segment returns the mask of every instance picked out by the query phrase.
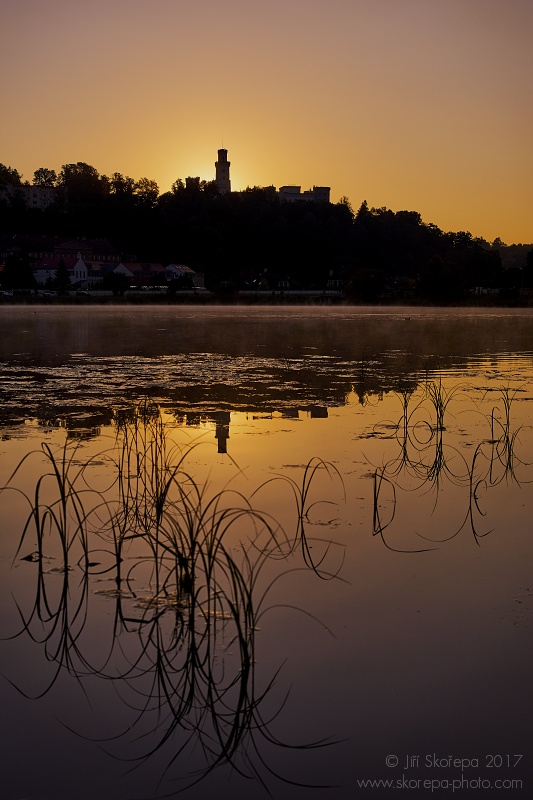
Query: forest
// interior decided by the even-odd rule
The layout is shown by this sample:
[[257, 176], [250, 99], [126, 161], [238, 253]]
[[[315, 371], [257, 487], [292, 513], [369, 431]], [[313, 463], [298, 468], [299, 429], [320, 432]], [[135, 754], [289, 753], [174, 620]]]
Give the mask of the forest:
[[491, 243], [473, 236], [468, 231], [446, 232], [423, 220], [417, 211], [372, 208], [363, 200], [355, 211], [347, 197], [336, 203], [316, 202], [283, 202], [274, 187], [249, 187], [243, 191], [220, 195], [215, 182], [193, 177], [175, 180], [169, 192], [161, 193], [156, 182], [145, 177], [137, 181], [120, 173], [102, 175], [91, 165], [80, 162], [64, 165], [59, 173], [44, 167], [35, 171], [31, 185], [54, 188], [54, 201], [45, 209], [28, 208], [20, 191], [24, 184], [17, 169], [0, 164], [0, 236], [3, 242], [12, 235], [105, 238], [130, 259], [184, 264], [205, 275], [206, 288], [231, 294], [241, 289], [274, 289], [281, 284], [290, 289], [342, 287], [347, 298], [360, 303], [412, 300], [443, 304], [466, 300], [474, 292], [497, 293], [501, 300], [512, 301], [533, 287], [533, 245], [506, 245], [498, 239]]

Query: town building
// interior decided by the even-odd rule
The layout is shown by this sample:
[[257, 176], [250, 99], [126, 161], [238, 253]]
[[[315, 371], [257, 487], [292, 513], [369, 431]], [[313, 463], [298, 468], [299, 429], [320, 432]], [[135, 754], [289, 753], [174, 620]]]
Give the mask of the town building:
[[36, 236], [13, 235], [0, 237], [0, 258], [4, 258], [12, 254], [25, 253], [35, 265], [44, 259], [77, 257], [79, 252], [85, 260], [92, 261], [107, 262], [117, 264], [121, 259], [121, 253], [106, 239], [79, 238], [73, 239], [54, 236]]
[[124, 261], [115, 267], [113, 271], [130, 279], [130, 285], [135, 287], [156, 285], [163, 286], [176, 279], [186, 277], [190, 279], [191, 289], [204, 288], [204, 277], [203, 273], [198, 273], [186, 265], [182, 265], [170, 264], [165, 267], [163, 264], [151, 262], [128, 262]]
[[190, 280], [192, 289], [204, 289], [204, 278], [203, 273], [198, 273], [184, 265], [169, 264], [166, 268], [163, 264], [154, 262], [120, 261], [119, 264], [85, 259], [79, 251], [76, 256], [50, 256], [34, 261], [33, 272], [36, 282], [40, 286], [44, 286], [54, 280], [61, 262], [66, 266], [69, 272], [71, 286], [80, 289], [87, 289], [96, 286], [111, 272], [126, 278], [132, 288], [159, 286], [165, 286], [176, 278], [187, 276]]
[[38, 286], [44, 286], [55, 280], [59, 268], [62, 262], [69, 271], [70, 279], [71, 284], [75, 282], [73, 277], [75, 273], [74, 268], [78, 260], [77, 258], [73, 257], [48, 256], [39, 260], [33, 264], [33, 275]]
[[57, 189], [53, 187], [25, 184], [19, 185], [6, 185], [0, 186], [0, 201], [8, 202], [18, 198], [23, 201], [28, 208], [44, 210], [55, 202], [57, 195]]
[[204, 273], [196, 272], [186, 265], [176, 264], [169, 264], [166, 268], [167, 281], [174, 280], [181, 278], [189, 278], [194, 288], [205, 288], [204, 277]]
[[57, 192], [56, 188], [36, 185], [25, 185], [20, 186], [25, 203], [28, 208], [40, 209], [43, 210], [49, 207], [56, 200]]
[[204, 289], [204, 275], [183, 264], [170, 264], [166, 266], [161, 263], [137, 261], [134, 256], [123, 256], [107, 239], [91, 239], [87, 238], [67, 239], [58, 237], [13, 235], [0, 238], [0, 265], [10, 256], [20, 254], [28, 256], [36, 282], [41, 287], [55, 280], [59, 268], [62, 263], [69, 271], [71, 284], [77, 288], [86, 289], [99, 284], [111, 271], [129, 279], [131, 287], [152, 286], [164, 286], [176, 279], [188, 278], [193, 289]]
[[302, 192], [301, 186], [291, 185], [280, 187], [278, 191], [280, 199], [284, 202], [294, 202], [298, 201], [317, 202], [330, 202], [330, 187], [322, 186], [313, 186], [313, 188]]
[[38, 286], [44, 286], [55, 280], [59, 268], [62, 262], [69, 272], [70, 284], [74, 287], [84, 289], [102, 279], [105, 270], [111, 271], [115, 264], [97, 264], [85, 260], [79, 251], [75, 257], [71, 255], [61, 256], [55, 255], [36, 260], [33, 265], [33, 275]]

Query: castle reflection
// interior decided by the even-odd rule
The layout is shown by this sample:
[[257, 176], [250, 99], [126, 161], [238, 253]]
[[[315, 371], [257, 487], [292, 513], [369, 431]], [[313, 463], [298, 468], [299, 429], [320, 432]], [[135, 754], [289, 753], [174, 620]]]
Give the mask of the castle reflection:
[[[197, 428], [215, 425], [214, 437], [217, 442], [217, 454], [228, 454], [228, 441], [230, 437], [230, 430], [232, 411], [228, 410], [219, 410], [202, 413], [181, 409], [174, 409], [172, 414], [178, 425], [188, 428]], [[305, 414], [311, 419], [328, 419], [328, 407], [312, 405], [300, 408], [296, 407], [280, 408], [268, 413], [260, 412], [252, 413], [252, 419], [264, 418], [266, 416], [271, 418], [275, 415], [283, 419], [294, 420], [299, 419], [301, 413]]]
[[215, 438], [217, 439], [218, 447], [218, 453], [223, 454], [227, 453], [227, 441], [230, 437], [229, 429], [230, 427], [230, 412], [226, 411], [221, 411], [216, 413], [213, 417], [216, 426], [215, 431]]
[[147, 396], [132, 395], [130, 401], [115, 402], [112, 396], [96, 408], [85, 392], [86, 387], [81, 386], [72, 403], [66, 404], [59, 399], [50, 398], [50, 403], [42, 403], [33, 409], [30, 403], [17, 404], [13, 402], [0, 407], [0, 429], [4, 430], [4, 437], [30, 435], [35, 426], [42, 430], [65, 430], [68, 439], [81, 441], [99, 438], [103, 430], [135, 414], [140, 405], [147, 403], [164, 413], [171, 414], [179, 427], [198, 428], [213, 426], [219, 454], [227, 454], [232, 414], [239, 412], [251, 415], [252, 419], [277, 416], [289, 420], [297, 420], [302, 414], [312, 420], [328, 420], [330, 407], [342, 407], [354, 403], [363, 406], [381, 401], [387, 391], [403, 391], [408, 387], [414, 389], [417, 384], [416, 377], [405, 379], [385, 388], [374, 376], [361, 375], [359, 381], [335, 386], [330, 403], [320, 403], [317, 396], [311, 398], [311, 402], [295, 403], [291, 394], [287, 393], [287, 403], [272, 403], [272, 397], [239, 397], [235, 403], [228, 403], [226, 397], [213, 393], [215, 402], [211, 408], [205, 408], [206, 399], [198, 387], [192, 402], [174, 404], [169, 402], [170, 398], [164, 397], [155, 401]]

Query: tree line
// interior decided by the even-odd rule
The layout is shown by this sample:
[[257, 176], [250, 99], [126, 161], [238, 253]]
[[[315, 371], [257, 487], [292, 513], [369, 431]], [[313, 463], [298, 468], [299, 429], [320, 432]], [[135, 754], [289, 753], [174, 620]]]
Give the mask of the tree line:
[[14, 234], [106, 238], [127, 257], [164, 263], [183, 263], [205, 274], [206, 287], [227, 293], [244, 288], [276, 289], [280, 284], [288, 288], [324, 288], [342, 285], [347, 296], [360, 303], [412, 298], [435, 303], [450, 303], [466, 299], [476, 287], [498, 290], [512, 298], [523, 288], [533, 288], [533, 248], [520, 245], [522, 261], [503, 265], [506, 245], [498, 239], [492, 244], [465, 231], [445, 233], [435, 225], [424, 222], [418, 212], [369, 207], [364, 200], [355, 213], [347, 197], [337, 203], [315, 202], [282, 202], [274, 187], [250, 187], [242, 192], [219, 194], [216, 183], [195, 177], [175, 180], [169, 192], [161, 193], [156, 182], [147, 178], [136, 180], [117, 172], [107, 177], [88, 163], [64, 164], [59, 174], [43, 166], [34, 172], [33, 185], [55, 189], [56, 200], [45, 210], [29, 209], [17, 192], [23, 181], [18, 170], [0, 164], [0, 189], [9, 187], [0, 200], [0, 236]]

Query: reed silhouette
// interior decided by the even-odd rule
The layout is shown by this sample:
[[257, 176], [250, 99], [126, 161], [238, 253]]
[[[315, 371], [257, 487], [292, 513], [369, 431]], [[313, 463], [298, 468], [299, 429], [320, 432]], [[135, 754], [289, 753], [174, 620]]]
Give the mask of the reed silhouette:
[[[97, 740], [112, 752], [115, 745], [126, 746], [128, 766], [133, 770], [158, 753], [164, 763], [159, 783], [171, 772], [178, 775], [186, 788], [225, 764], [265, 785], [274, 778], [288, 781], [270, 765], [264, 751], [279, 748], [311, 749], [333, 743], [330, 739], [296, 744], [284, 742], [272, 732], [272, 722], [284, 709], [288, 693], [279, 691], [281, 664], [269, 677], [258, 678], [255, 665], [257, 627], [262, 616], [268, 612], [272, 587], [283, 573], [272, 577], [269, 570], [275, 558], [282, 562], [301, 551], [300, 567], [322, 578], [335, 578], [340, 568], [327, 568], [330, 546], [327, 542], [318, 562], [312, 558], [305, 523], [314, 504], [310, 494], [318, 471], [340, 479], [334, 467], [315, 458], [303, 470], [302, 481], [277, 477], [292, 492], [296, 506], [295, 531], [289, 535], [273, 515], [251, 504], [260, 489], [249, 498], [227, 486], [219, 491], [198, 483], [187, 468], [187, 460], [200, 441], [183, 446], [173, 443], [157, 404], [143, 403], [115, 415], [116, 440], [96, 457], [85, 459], [80, 446], [68, 443], [56, 452], [48, 445], [22, 459], [1, 493], [14, 492], [25, 500], [28, 510], [14, 559], [36, 564], [35, 591], [32, 598], [15, 599], [21, 624], [11, 638], [27, 636], [39, 646], [54, 669], [33, 694], [10, 681], [26, 697], [42, 698], [66, 672], [87, 692], [88, 676], [115, 686], [130, 714], [125, 728]], [[96, 603], [113, 603], [113, 622], [95, 650], [90, 631]], [[31, 493], [17, 485], [29, 460], [45, 460]], [[193, 751], [202, 752], [203, 768], [185, 778], [182, 764]], [[94, 463], [106, 464], [108, 478], [94, 479]]]
[[[376, 428], [382, 433], [388, 430], [388, 438], [395, 439], [398, 446], [398, 453], [373, 469], [373, 535], [379, 536], [387, 547], [394, 550], [402, 550], [391, 542], [391, 527], [397, 516], [400, 493], [415, 494], [418, 498], [430, 491], [434, 493], [433, 514], [436, 512], [441, 490], [446, 483], [465, 491], [465, 512], [460, 524], [442, 538], [415, 532], [418, 538], [431, 543], [431, 547], [409, 548], [409, 552], [421, 552], [454, 538], [463, 530], [468, 529], [478, 545], [483, 537], [491, 533], [492, 529], [481, 530], [481, 523], [485, 515], [481, 494], [492, 490], [504, 481], [511, 481], [519, 486], [529, 481], [523, 474], [517, 475], [517, 469], [530, 466], [518, 457], [516, 450], [519, 439], [520, 428], [513, 429], [511, 413], [512, 404], [518, 391], [505, 387], [499, 387], [500, 401], [488, 413], [480, 410], [490, 430], [490, 437], [478, 442], [470, 457], [447, 439], [447, 427], [452, 401], [458, 399], [464, 388], [458, 385], [448, 389], [443, 386], [441, 379], [434, 381], [427, 379], [417, 388], [398, 391], [402, 415], [395, 421], [384, 421]], [[384, 517], [385, 499], [391, 508]]]

